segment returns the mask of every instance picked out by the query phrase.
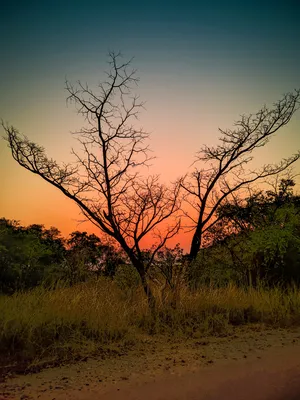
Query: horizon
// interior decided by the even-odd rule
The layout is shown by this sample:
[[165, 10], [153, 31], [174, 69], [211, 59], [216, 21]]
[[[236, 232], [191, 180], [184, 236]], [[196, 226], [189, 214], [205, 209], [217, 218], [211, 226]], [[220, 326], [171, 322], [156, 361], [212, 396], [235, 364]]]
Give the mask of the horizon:
[[[138, 123], [151, 133], [150, 147], [157, 158], [150, 173], [160, 173], [163, 182], [169, 182], [186, 173], [193, 161], [196, 151], [206, 144], [217, 144], [218, 128], [229, 129], [241, 114], [255, 113], [266, 103], [269, 107], [286, 93], [300, 87], [300, 50], [297, 44], [300, 34], [300, 4], [294, 0], [281, 4], [252, 2], [252, 6], [235, 1], [227, 2], [216, 2], [214, 6], [201, 2], [197, 4], [174, 2], [143, 4], [134, 1], [131, 10], [122, 2], [115, 2], [114, 5], [91, 2], [83, 4], [75, 1], [71, 3], [46, 2], [34, 4], [14, 3], [17, 7], [7, 4], [3, 11], [0, 32], [3, 60], [0, 77], [1, 97], [0, 101], [1, 117], [35, 142], [45, 147], [48, 155], [59, 162], [69, 160], [72, 143], [70, 132], [80, 128], [81, 122], [72, 106], [66, 106], [65, 76], [71, 82], [88, 82], [92, 88], [103, 76], [106, 66], [108, 49], [123, 52], [125, 60], [134, 57], [132, 67], [137, 68], [140, 81], [137, 91], [146, 103], [146, 110], [142, 112]], [[58, 227], [64, 237], [81, 226], [75, 221], [81, 218], [78, 207], [40, 178], [20, 167], [12, 158], [5, 141], [1, 140], [0, 153], [1, 160], [0, 177], [3, 186], [0, 207], [5, 218], [19, 220], [22, 225], [39, 224]], [[292, 154], [300, 148], [300, 114], [299, 110], [287, 126], [264, 148], [254, 153], [254, 167], [259, 167], [262, 163], [275, 162]], [[191, 234], [181, 234], [170, 243], [178, 243], [186, 250], [189, 246]], [[100, 236], [92, 224], [85, 222], [83, 230]], [[299, 161], [295, 166], [295, 172], [300, 173]], [[18, 26], [12, 30], [12, 24]]]

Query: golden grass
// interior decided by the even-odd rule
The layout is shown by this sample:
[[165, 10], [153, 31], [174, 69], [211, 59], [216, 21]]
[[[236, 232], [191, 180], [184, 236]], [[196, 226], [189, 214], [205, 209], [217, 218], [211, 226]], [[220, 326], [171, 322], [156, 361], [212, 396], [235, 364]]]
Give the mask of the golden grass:
[[193, 292], [182, 286], [176, 293], [165, 293], [163, 302], [157, 291], [157, 311], [155, 315], [150, 315], [143, 291], [139, 288], [129, 294], [121, 290], [115, 282], [104, 278], [97, 281], [78, 285], [71, 288], [64, 287], [51, 290], [39, 288], [27, 293], [18, 293], [10, 297], [6, 296], [0, 297], [0, 352], [2, 360], [26, 360], [30, 362], [48, 357], [57, 358], [71, 358], [96, 352], [113, 343], [134, 343], [140, 332], [199, 336], [210, 335], [225, 335], [230, 333], [235, 325], [258, 323], [283, 327], [300, 324], [300, 289], [294, 288], [284, 291], [280, 289], [254, 289], [244, 290], [233, 285], [218, 289], [205, 287]]

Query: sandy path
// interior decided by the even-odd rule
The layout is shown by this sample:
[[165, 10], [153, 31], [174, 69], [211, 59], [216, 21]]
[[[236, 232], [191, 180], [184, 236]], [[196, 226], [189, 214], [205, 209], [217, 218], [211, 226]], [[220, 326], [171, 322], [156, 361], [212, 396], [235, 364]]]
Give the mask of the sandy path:
[[45, 370], [37, 374], [16, 377], [0, 385], [3, 395], [0, 399], [81, 400], [164, 400], [218, 400], [300, 400], [300, 329], [289, 331], [285, 330], [257, 331], [252, 332], [248, 330], [225, 338], [208, 338], [204, 340], [167, 340], [163, 338], [147, 338], [132, 350], [108, 359], [91, 359], [82, 363]]
[[[130, 385], [108, 390], [105, 394], [93, 398], [112, 400], [161, 400], [165, 399], [172, 400], [266, 400], [300, 400], [300, 346], [289, 348], [285, 348], [265, 354], [263, 359], [257, 359], [251, 362], [240, 361], [233, 363], [232, 361], [217, 367], [213, 367], [209, 370], [205, 369], [179, 376], [174, 376], [139, 385]], [[82, 397], [86, 400], [93, 397]]]

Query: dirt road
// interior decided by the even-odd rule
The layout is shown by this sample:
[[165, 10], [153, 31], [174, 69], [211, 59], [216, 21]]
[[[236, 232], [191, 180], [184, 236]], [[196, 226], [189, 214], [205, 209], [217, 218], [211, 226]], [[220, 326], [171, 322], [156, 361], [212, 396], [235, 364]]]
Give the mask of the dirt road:
[[149, 338], [133, 350], [108, 359], [91, 359], [81, 363], [42, 371], [38, 374], [21, 376], [10, 379], [0, 387], [4, 394], [0, 399], [83, 400], [214, 400], [300, 400], [300, 329], [291, 331], [281, 330], [244, 332], [225, 338], [208, 338], [204, 340], [171, 340], [166, 342], [165, 338]]
[[[251, 362], [239, 361], [235, 363], [231, 361], [221, 366], [201, 370], [181, 376], [173, 376], [137, 386], [133, 385], [110, 390], [95, 399], [122, 400], [189, 400], [300, 400], [300, 346], [296, 347], [280, 349], [272, 353], [270, 351], [265, 354], [263, 359], [257, 359]], [[93, 399], [84, 397], [82, 399]]]

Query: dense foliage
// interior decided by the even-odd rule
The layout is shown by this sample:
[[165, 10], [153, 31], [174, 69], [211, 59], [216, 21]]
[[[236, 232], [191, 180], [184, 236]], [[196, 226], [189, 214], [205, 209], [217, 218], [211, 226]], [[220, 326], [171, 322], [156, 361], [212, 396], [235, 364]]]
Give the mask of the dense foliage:
[[117, 265], [122, 261], [121, 255], [110, 245], [102, 243], [96, 235], [78, 231], [72, 232], [68, 239], [62, 238], [59, 230], [53, 227], [45, 229], [43, 225], [34, 224], [24, 228], [17, 222], [1, 218], [0, 223], [0, 293], [11, 294], [20, 290], [27, 290], [43, 284], [48, 286], [60, 280], [72, 285], [79, 282], [87, 280], [90, 276], [98, 275], [114, 276]]
[[259, 284], [276, 285], [280, 284], [285, 285], [293, 283], [300, 284], [300, 197], [293, 194], [294, 181], [290, 179], [282, 179], [278, 191], [270, 191], [254, 193], [243, 201], [236, 199], [234, 203], [229, 203], [219, 208], [218, 213], [219, 220], [209, 232], [206, 238], [208, 244], [200, 253], [192, 269], [192, 276], [195, 281], [205, 283], [212, 282], [221, 285], [233, 281], [239, 284], [250, 286], [255, 286]]

